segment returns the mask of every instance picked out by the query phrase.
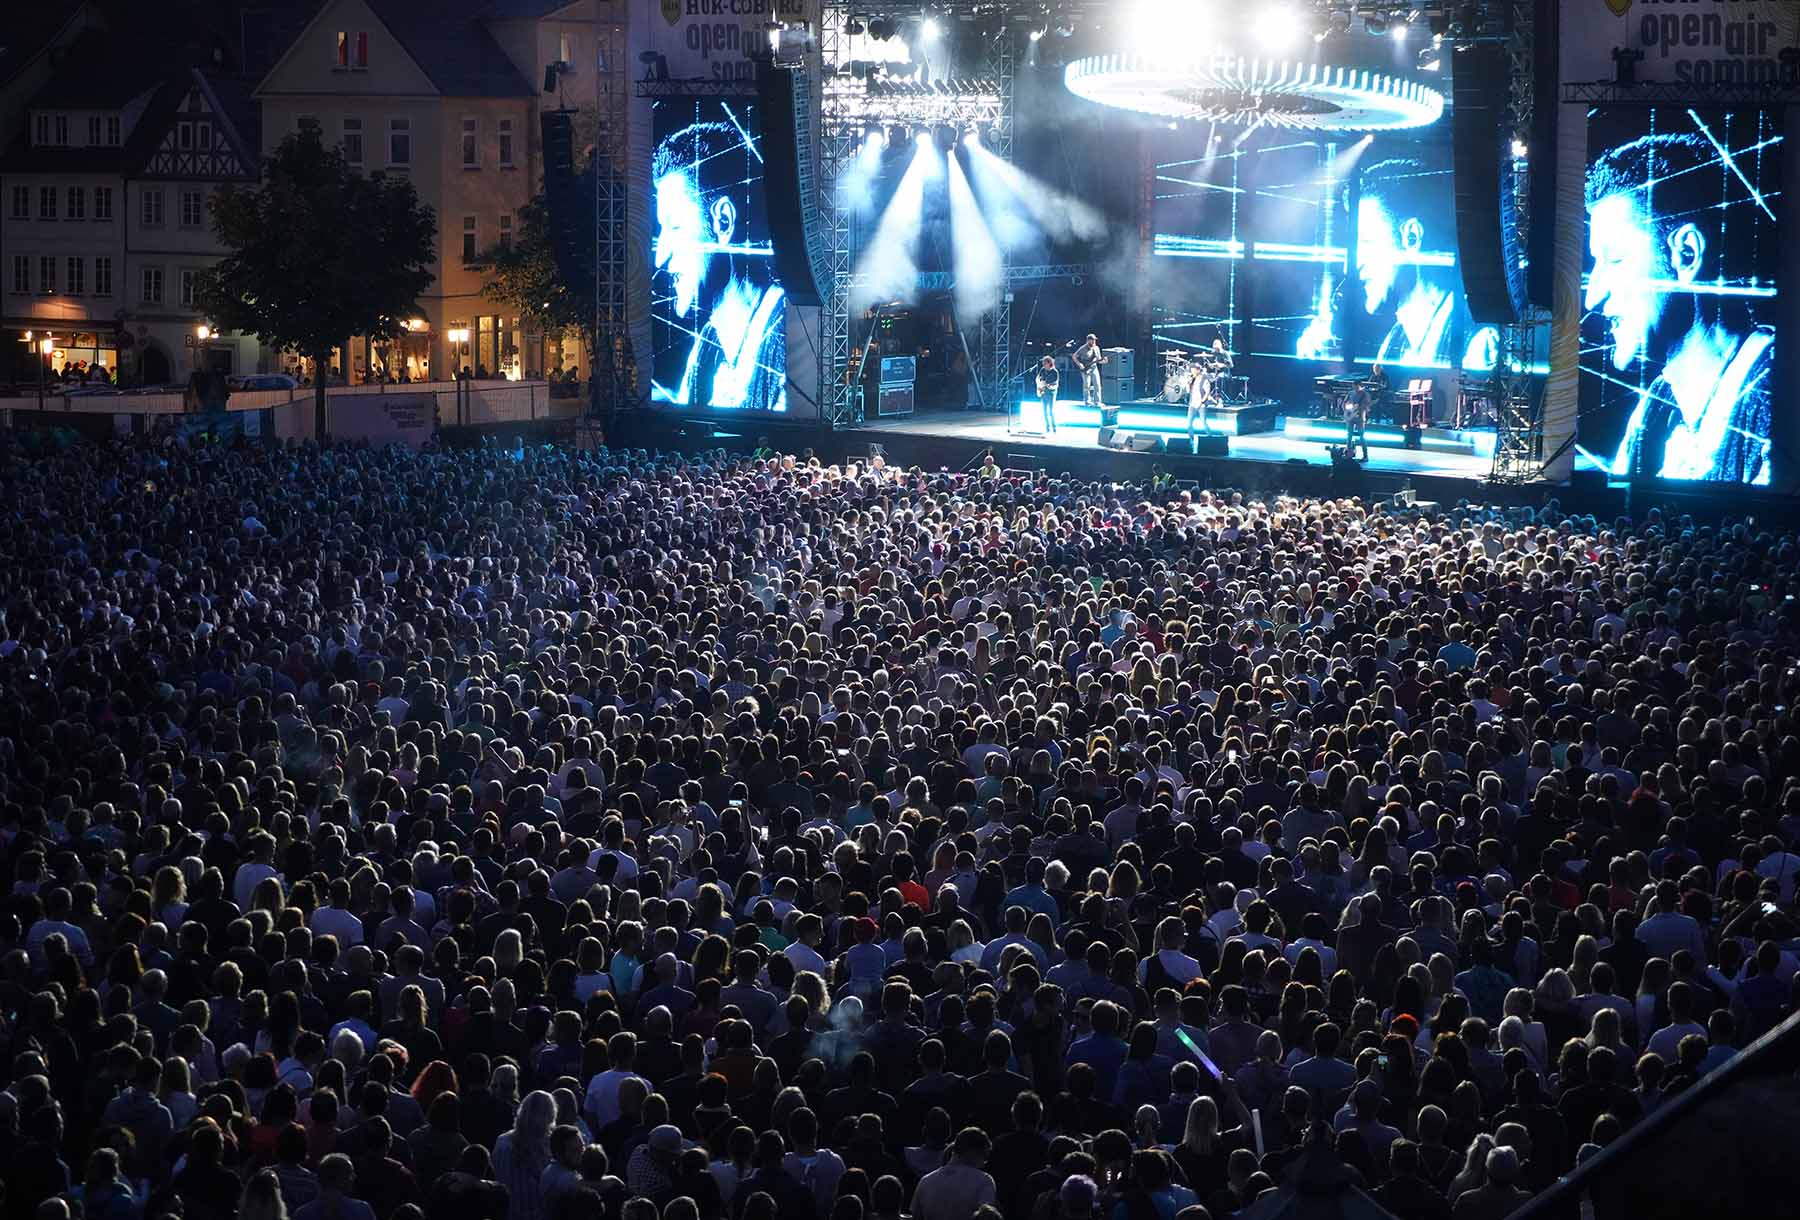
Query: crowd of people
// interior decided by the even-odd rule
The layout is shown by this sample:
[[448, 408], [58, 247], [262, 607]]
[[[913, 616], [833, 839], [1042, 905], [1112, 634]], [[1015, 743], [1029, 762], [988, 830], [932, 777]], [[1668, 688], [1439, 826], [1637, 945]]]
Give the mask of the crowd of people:
[[219, 446], [173, 436], [34, 453], [0, 443], [0, 864], [12, 880], [0, 916], [0, 1125], [7, 1220], [986, 1220], [1223, 1220], [1329, 1156], [1401, 1220], [1501, 1218], [1794, 1013], [1800, 778], [1797, 534], [1748, 521], [1711, 525], [1668, 513], [1609, 523], [1545, 508], [1389, 512], [1363, 503], [797, 461], [499, 445], [469, 450]]

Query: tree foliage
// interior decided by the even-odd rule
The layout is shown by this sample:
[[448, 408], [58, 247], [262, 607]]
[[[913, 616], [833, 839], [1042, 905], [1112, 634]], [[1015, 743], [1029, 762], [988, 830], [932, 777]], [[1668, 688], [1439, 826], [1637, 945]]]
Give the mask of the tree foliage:
[[[554, 337], [574, 332], [592, 349], [594, 336], [594, 252], [592, 240], [575, 242], [576, 265], [568, 276], [556, 258], [548, 202], [541, 193], [519, 210], [514, 238], [509, 247], [494, 247], [483, 254], [481, 264], [486, 274], [483, 291], [491, 300], [515, 310], [526, 327]], [[576, 232], [591, 235], [594, 229], [592, 166], [576, 177], [572, 193], [576, 207]]]
[[199, 280], [197, 302], [221, 328], [253, 334], [271, 347], [300, 352], [314, 360], [316, 436], [325, 434], [325, 374], [330, 350], [355, 335], [392, 340], [419, 311], [418, 298], [433, 281], [437, 228], [435, 216], [406, 178], [351, 170], [338, 149], [325, 147], [315, 126], [306, 128], [284, 139], [264, 164], [261, 181], [252, 188], [225, 187], [213, 200], [213, 230], [228, 254]]

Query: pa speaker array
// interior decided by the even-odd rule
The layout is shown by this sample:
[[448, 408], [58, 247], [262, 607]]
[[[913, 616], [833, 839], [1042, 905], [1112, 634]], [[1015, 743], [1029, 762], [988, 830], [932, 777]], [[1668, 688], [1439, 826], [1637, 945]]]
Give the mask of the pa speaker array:
[[[1509, 65], [1505, 47], [1484, 42], [1454, 51], [1452, 129], [1457, 246], [1467, 303], [1475, 323], [1502, 324], [1517, 321], [1528, 309], [1524, 253], [1517, 239], [1512, 143], [1508, 103]], [[1544, 155], [1553, 157], [1554, 149], [1545, 149]]]
[[802, 305], [820, 305], [821, 297], [813, 271], [814, 261], [808, 249], [815, 236], [808, 233], [803, 214], [799, 159], [806, 153], [799, 148], [794, 114], [793, 73], [764, 63], [758, 71], [758, 111], [761, 122], [763, 163], [769, 221], [773, 247], [774, 274], [790, 301]]

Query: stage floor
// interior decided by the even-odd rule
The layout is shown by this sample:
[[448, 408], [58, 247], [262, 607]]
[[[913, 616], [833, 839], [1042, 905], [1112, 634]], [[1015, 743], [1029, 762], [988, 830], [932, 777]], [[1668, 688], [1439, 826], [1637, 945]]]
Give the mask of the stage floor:
[[[1008, 434], [1004, 416], [984, 411], [923, 411], [904, 418], [870, 418], [856, 431], [936, 437], [994, 446], [1002, 467], [1006, 465], [1007, 446], [1096, 451], [1097, 427], [1063, 423], [1051, 435]], [[1373, 473], [1467, 480], [1486, 480], [1491, 470], [1491, 458], [1477, 454], [1427, 449], [1414, 450], [1371, 446], [1364, 468]], [[1330, 468], [1329, 444], [1272, 432], [1230, 437], [1228, 460], [1278, 464], [1302, 461], [1309, 465]], [[1080, 404], [1058, 403], [1059, 414]], [[1183, 458], [1191, 456], [1178, 449], [1168, 456]]]

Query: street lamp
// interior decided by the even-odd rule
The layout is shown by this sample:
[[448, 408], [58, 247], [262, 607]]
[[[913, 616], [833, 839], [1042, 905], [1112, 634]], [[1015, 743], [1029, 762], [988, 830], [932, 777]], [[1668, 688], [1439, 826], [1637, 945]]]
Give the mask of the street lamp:
[[459, 375], [463, 367], [461, 358], [466, 355], [466, 350], [470, 337], [470, 330], [465, 327], [453, 327], [448, 330], [446, 336], [458, 358], [456, 371]]
[[44, 406], [46, 366], [55, 349], [55, 340], [53, 335], [48, 334], [34, 340], [33, 333], [28, 331], [26, 337], [32, 348], [38, 367], [38, 387], [37, 400], [38, 410], [42, 411]]

